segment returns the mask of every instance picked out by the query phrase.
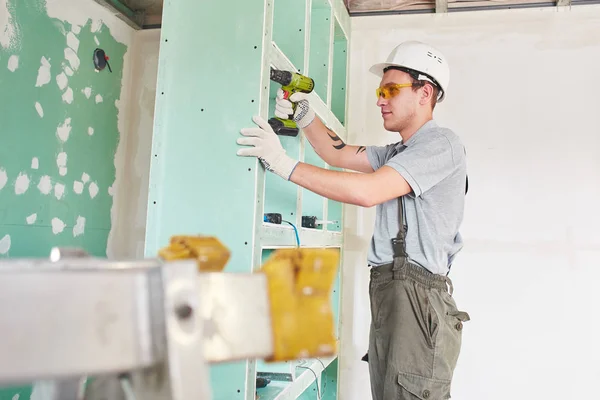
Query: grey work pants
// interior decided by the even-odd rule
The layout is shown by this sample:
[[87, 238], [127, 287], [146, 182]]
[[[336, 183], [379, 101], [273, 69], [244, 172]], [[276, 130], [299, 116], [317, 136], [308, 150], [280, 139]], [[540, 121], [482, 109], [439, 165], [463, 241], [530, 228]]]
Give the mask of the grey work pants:
[[452, 376], [460, 353], [463, 323], [469, 320], [468, 314], [457, 310], [455, 302], [447, 288], [448, 280], [443, 276], [432, 274], [421, 267], [408, 263], [402, 258], [397, 258], [393, 264], [371, 268], [370, 295], [372, 319], [369, 344], [368, 357], [373, 400], [444, 400], [450, 398]]

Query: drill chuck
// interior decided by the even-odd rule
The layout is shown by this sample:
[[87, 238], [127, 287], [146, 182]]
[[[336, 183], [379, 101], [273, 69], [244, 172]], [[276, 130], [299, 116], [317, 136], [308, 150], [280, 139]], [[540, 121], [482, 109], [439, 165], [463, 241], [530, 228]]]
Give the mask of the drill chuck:
[[270, 73], [270, 80], [271, 80], [282, 85], [283, 86], [287, 86], [291, 84], [292, 80], [292, 72], [288, 71], [278, 70], [271, 68]]

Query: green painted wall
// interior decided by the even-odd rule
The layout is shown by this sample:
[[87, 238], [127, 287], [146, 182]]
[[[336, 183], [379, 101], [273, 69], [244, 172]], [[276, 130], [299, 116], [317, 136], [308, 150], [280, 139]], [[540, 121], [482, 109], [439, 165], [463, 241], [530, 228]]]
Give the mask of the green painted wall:
[[[97, 256], [105, 256], [111, 223], [112, 196], [109, 191], [115, 179], [114, 157], [119, 140], [117, 101], [120, 97], [124, 55], [128, 47], [115, 40], [106, 26], [100, 24], [93, 32], [92, 19], [80, 27], [48, 16], [44, 0], [0, 0], [7, 4], [15, 34], [9, 48], [0, 46], [0, 160], [0, 257], [47, 257], [52, 246], [78, 246]], [[109, 56], [113, 74], [107, 70], [95, 73], [91, 55], [97, 46], [96, 39]], [[0, 390], [0, 400], [29, 399], [32, 388], [25, 387], [20, 389]], [[72, 4], [80, 9], [84, 4]], [[0, 28], [0, 36], [7, 34]]]

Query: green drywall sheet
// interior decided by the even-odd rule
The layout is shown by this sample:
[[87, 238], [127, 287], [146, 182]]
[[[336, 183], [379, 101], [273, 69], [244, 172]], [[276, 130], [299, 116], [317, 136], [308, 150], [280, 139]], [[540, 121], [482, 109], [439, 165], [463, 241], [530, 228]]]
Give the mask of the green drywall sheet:
[[[341, 232], [343, 224], [343, 203], [328, 199], [327, 201], [328, 205], [328, 214], [327, 221], [337, 221], [334, 223], [328, 224], [328, 230], [332, 231]], [[343, 171], [340, 168], [330, 167], [331, 170], [338, 171]]]
[[[337, 358], [335, 358], [320, 375], [321, 380], [318, 384], [314, 382], [296, 399], [301, 400], [313, 400], [317, 399], [326, 400], [337, 400], [337, 385], [338, 367], [339, 363]], [[320, 396], [317, 395], [317, 387], [319, 391]]]
[[344, 126], [345, 124], [346, 102], [347, 63], [347, 51], [348, 43], [343, 31], [337, 21], [335, 22], [333, 51], [333, 60], [331, 109], [333, 113]]
[[[323, 219], [324, 204], [324, 198], [309, 190], [302, 188], [302, 216], [316, 216], [318, 221]], [[304, 157], [304, 161], [309, 164], [324, 168], [325, 168], [325, 163], [316, 153], [310, 144], [307, 139], [305, 142]], [[317, 226], [317, 229], [322, 229], [322, 226]]]
[[[127, 47], [116, 41], [106, 26], [101, 26], [99, 31], [93, 32], [91, 19], [76, 35], [70, 23], [48, 17], [44, 0], [7, 0], [12, 25], [16, 27], [14, 40], [9, 48], [0, 47], [0, 109], [3, 113], [0, 128], [0, 241], [10, 239], [10, 248], [1, 257], [47, 257], [54, 246], [79, 246], [96, 256], [105, 256], [111, 221], [110, 213], [113, 202], [109, 190], [115, 179], [114, 157], [119, 139], [118, 112], [115, 102], [120, 98], [123, 61]], [[106, 71], [95, 73], [91, 55], [96, 47], [95, 37], [109, 56], [113, 73]], [[29, 399], [31, 387], [0, 390], [0, 400]], [[81, 63], [78, 69], [66, 59], [67, 34]], [[42, 66], [42, 56], [50, 65], [50, 81], [41, 80], [36, 88], [39, 70]], [[61, 175], [57, 161], [61, 152], [66, 153], [66, 174]], [[67, 86], [61, 89], [57, 82], [57, 76], [64, 77], [68, 79]], [[63, 100], [63, 93], [73, 91], [73, 101], [69, 104]], [[81, 183], [82, 194], [75, 193], [76, 181]], [[89, 99], [83, 92], [88, 86], [92, 91]], [[72, 76], [65, 74], [66, 66], [74, 70]], [[44, 117], [38, 114], [36, 103], [40, 104]], [[55, 229], [64, 226], [61, 232], [53, 233], [53, 218]], [[101, 95], [104, 101], [96, 103], [96, 95]], [[82, 177], [85, 172], [90, 178], [84, 183]], [[48, 195], [41, 192], [40, 187], [49, 189]], [[94, 130], [91, 136], [89, 128]]]
[[315, 82], [315, 93], [327, 104], [328, 79], [329, 71], [329, 57], [331, 33], [331, 24], [332, 10], [327, 0], [314, 0], [312, 3], [310, 41], [309, 69], [308, 73]]
[[300, 73], [304, 73], [305, 30], [306, 4], [306, 0], [270, 0], [274, 2], [273, 40], [282, 51], [285, 54]]
[[[231, 257], [226, 267], [225, 272], [250, 272], [252, 268], [257, 178], [257, 160], [253, 157], [240, 157], [235, 154], [240, 147], [236, 144], [241, 128], [254, 126], [252, 116], [259, 113], [265, 10], [265, 0], [247, 0], [234, 5], [221, 1], [178, 0], [164, 2], [157, 88], [157, 97], [150, 178], [146, 244], [145, 252], [149, 256], [155, 256], [158, 249], [168, 244], [170, 237], [175, 234], [199, 234], [215, 236], [231, 251]], [[240, 361], [211, 366], [211, 387], [214, 400], [245, 399], [247, 362]]]
[[[269, 172], [265, 177], [265, 185], [264, 208], [264, 213], [280, 213], [283, 219], [295, 223], [297, 206], [298, 186], [292, 182], [283, 180], [277, 175]], [[287, 155], [297, 160], [300, 158], [300, 144], [299, 137], [279, 136], [280, 141], [285, 150]], [[269, 95], [269, 117], [274, 116], [276, 103], [275, 98], [280, 85], [270, 80]]]

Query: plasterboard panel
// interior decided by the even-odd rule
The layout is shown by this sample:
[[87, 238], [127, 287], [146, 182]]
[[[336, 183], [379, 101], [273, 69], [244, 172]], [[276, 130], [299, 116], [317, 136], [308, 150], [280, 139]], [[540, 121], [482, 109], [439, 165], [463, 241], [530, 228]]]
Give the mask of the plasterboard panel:
[[[264, 82], [263, 55], [265, 36], [266, 2], [262, 0], [247, 0], [232, 8], [228, 2], [199, 2], [195, 0], [166, 1], [164, 5], [149, 193], [146, 255], [153, 255], [176, 234], [201, 234], [217, 236], [231, 251], [231, 258], [225, 270], [229, 272], [252, 272], [257, 188], [258, 167], [256, 158], [236, 156], [241, 128], [253, 126], [251, 116], [267, 113], [261, 109]], [[211, 367], [211, 388], [215, 399], [244, 398], [248, 386], [253, 394], [255, 386], [247, 382], [247, 375], [252, 366], [245, 362], [223, 364]]]

